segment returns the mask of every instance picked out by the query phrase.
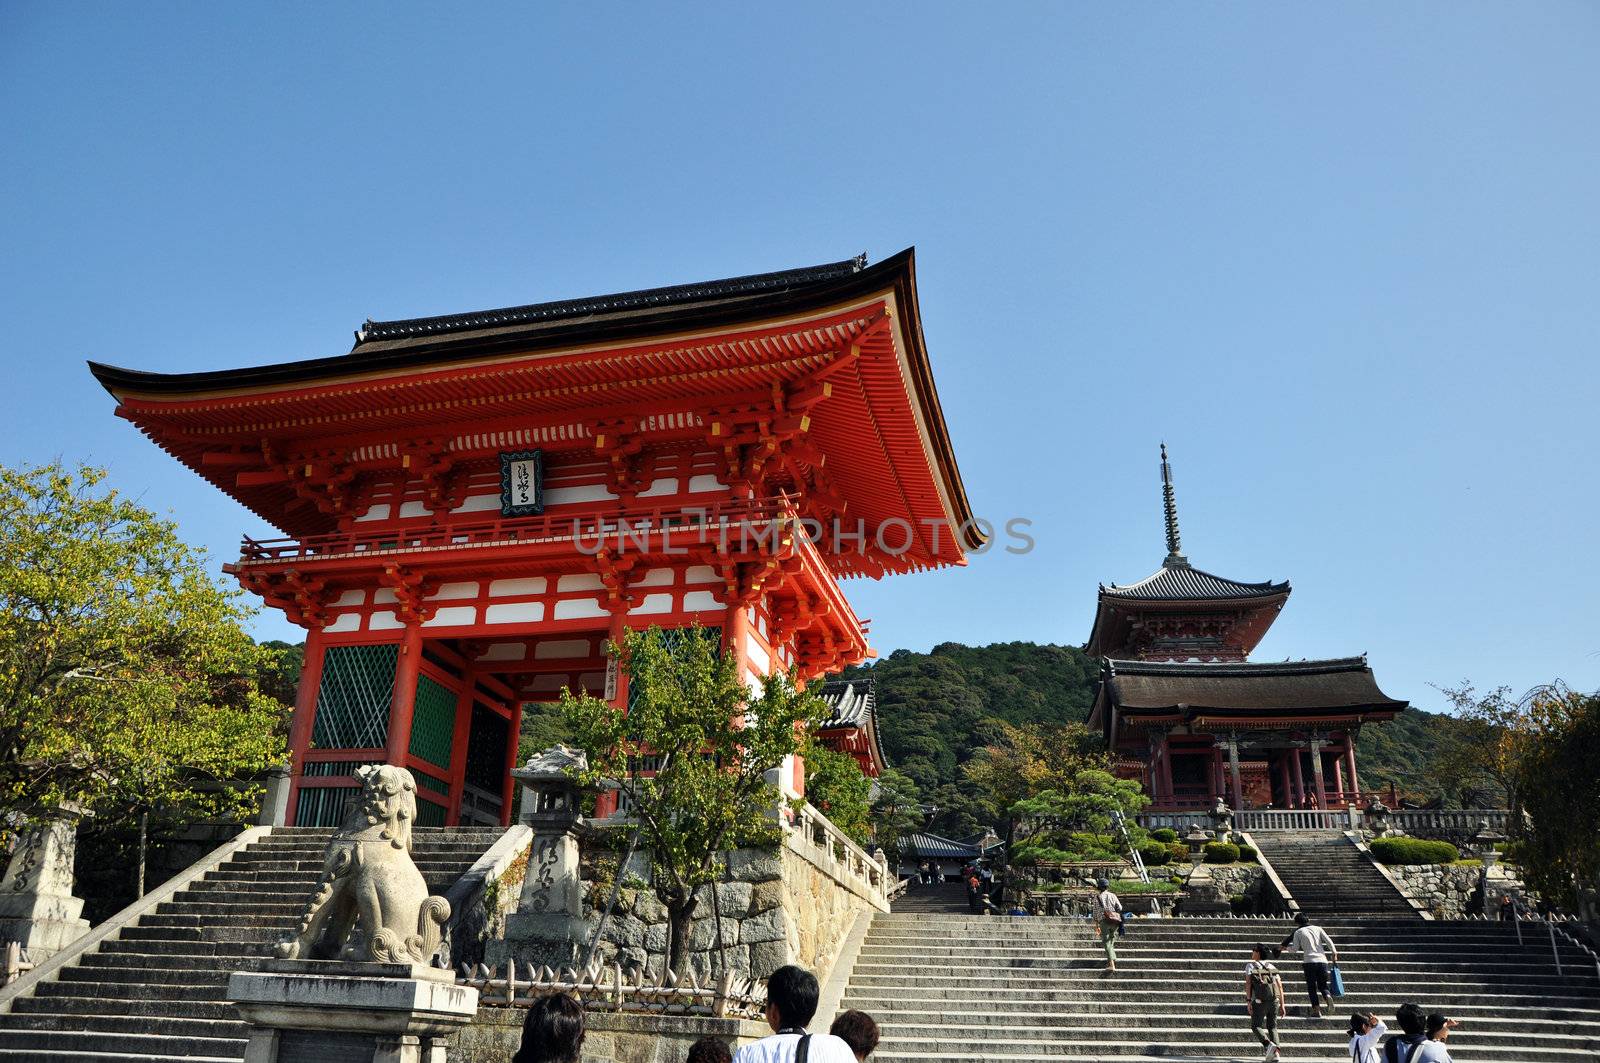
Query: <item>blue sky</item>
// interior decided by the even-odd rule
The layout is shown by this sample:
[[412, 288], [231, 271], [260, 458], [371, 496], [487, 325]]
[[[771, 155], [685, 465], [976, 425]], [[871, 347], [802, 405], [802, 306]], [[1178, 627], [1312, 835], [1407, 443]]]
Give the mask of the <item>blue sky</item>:
[[[1236, 579], [1291, 578], [1296, 591], [1257, 659], [1368, 654], [1388, 693], [1439, 708], [1438, 684], [1600, 686], [1595, 480], [1600, 173], [1600, 8], [1585, 4], [1055, 5], [84, 5], [11, 2], [0, 7], [0, 351], [5, 377], [0, 461], [85, 460], [110, 467], [116, 485], [167, 511], [221, 562], [262, 525], [119, 422], [83, 360], [176, 372], [343, 353], [360, 321], [477, 309], [917, 249], [925, 329], [956, 451], [978, 512], [1034, 520], [1034, 552], [977, 556], [967, 569], [846, 586], [881, 650], [1014, 639], [1082, 643], [1099, 582], [1142, 579], [1162, 558], [1156, 443], [1171, 445], [1186, 552], [1199, 567]], [[266, 616], [263, 636], [297, 631]]]

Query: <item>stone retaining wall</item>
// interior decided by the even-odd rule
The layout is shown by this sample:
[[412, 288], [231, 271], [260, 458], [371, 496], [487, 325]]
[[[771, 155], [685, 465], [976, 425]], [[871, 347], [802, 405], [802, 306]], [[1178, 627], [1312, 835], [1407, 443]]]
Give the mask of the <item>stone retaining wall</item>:
[[[1404, 891], [1437, 918], [1454, 919], [1471, 915], [1496, 914], [1479, 911], [1476, 902], [1478, 885], [1484, 869], [1480, 864], [1384, 865], [1401, 885]], [[1526, 892], [1515, 870], [1497, 863], [1490, 871], [1489, 886], [1491, 894], [1511, 893], [1525, 900]]]
[[[727, 852], [722, 880], [701, 888], [689, 933], [688, 966], [704, 981], [725, 970], [760, 978], [788, 962], [804, 966], [824, 981], [859, 913], [887, 908], [865, 885], [827, 865], [828, 860], [791, 836], [775, 850], [744, 849]], [[616, 904], [601, 934], [596, 959], [657, 973], [666, 959], [669, 931], [666, 908], [643, 879], [648, 870], [641, 862], [629, 862]], [[506, 938], [489, 951], [491, 964], [512, 956], [519, 962], [561, 967], [575, 963], [577, 949], [593, 935], [611, 892], [614, 860], [598, 859], [583, 862], [582, 920], [573, 920], [559, 937], [546, 933], [537, 938], [518, 938], [517, 929], [528, 921], [509, 921]]]
[[[586, 1034], [581, 1057], [583, 1063], [683, 1063], [690, 1045], [703, 1036], [716, 1036], [736, 1049], [771, 1033], [765, 1024], [749, 1020], [652, 1015], [591, 1011], [585, 1014]], [[448, 1057], [455, 1063], [509, 1063], [520, 1043], [522, 1027], [527, 1013], [525, 1008], [481, 1006], [473, 1022], [452, 1038]]]

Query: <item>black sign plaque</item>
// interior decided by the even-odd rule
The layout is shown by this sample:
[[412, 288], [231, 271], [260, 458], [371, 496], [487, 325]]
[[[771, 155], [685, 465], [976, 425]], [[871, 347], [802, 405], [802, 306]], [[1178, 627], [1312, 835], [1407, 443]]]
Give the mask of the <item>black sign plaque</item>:
[[542, 450], [500, 452], [501, 513], [505, 518], [542, 514], [544, 507]]

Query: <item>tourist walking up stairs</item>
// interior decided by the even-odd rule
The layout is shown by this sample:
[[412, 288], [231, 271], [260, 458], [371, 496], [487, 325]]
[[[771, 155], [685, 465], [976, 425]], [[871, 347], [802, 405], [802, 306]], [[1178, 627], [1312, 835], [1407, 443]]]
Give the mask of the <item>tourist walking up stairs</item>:
[[1097, 923], [1101, 941], [1106, 957], [1105, 971], [1111, 972], [1116, 970], [1115, 941], [1123, 920], [1121, 900], [1110, 890], [1107, 878], [1101, 878], [1096, 881], [1099, 893], [1096, 899], [1097, 911]]
[[1310, 1017], [1321, 1018], [1321, 1005], [1332, 1005], [1329, 974], [1331, 965], [1338, 962], [1337, 949], [1325, 931], [1319, 926], [1311, 922], [1303, 911], [1295, 916], [1296, 928], [1282, 943], [1283, 947], [1293, 948], [1301, 953], [1307, 991], [1311, 1004]]

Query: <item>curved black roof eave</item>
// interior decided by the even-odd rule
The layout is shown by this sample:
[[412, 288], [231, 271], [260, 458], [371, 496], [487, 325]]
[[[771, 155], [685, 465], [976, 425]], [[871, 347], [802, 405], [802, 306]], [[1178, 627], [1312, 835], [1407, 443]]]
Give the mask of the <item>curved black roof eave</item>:
[[[181, 373], [160, 373], [129, 369], [88, 360], [91, 373], [114, 398], [120, 389], [152, 394], [181, 394], [194, 391], [302, 383], [361, 373], [414, 367], [460, 357], [561, 347], [577, 342], [608, 342], [672, 331], [728, 326], [777, 313], [806, 311], [881, 289], [892, 283], [903, 300], [913, 294], [914, 248], [908, 248], [882, 261], [838, 278], [760, 294], [729, 304], [671, 306], [616, 322], [575, 321], [541, 328], [535, 338], [519, 333], [488, 337], [475, 333], [445, 333], [432, 341], [392, 350], [365, 353], [359, 346], [351, 353], [260, 366]], [[679, 288], [704, 288], [716, 282]]]

